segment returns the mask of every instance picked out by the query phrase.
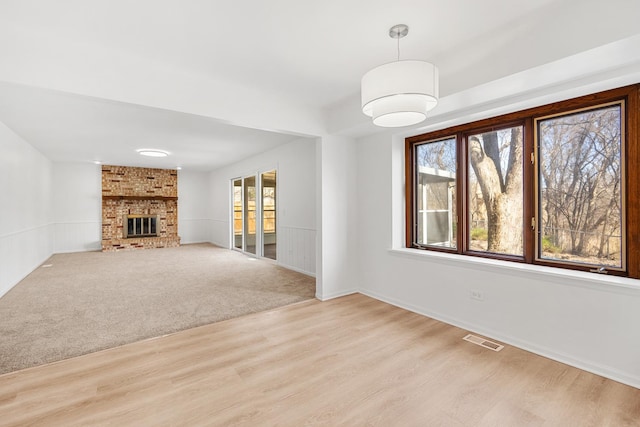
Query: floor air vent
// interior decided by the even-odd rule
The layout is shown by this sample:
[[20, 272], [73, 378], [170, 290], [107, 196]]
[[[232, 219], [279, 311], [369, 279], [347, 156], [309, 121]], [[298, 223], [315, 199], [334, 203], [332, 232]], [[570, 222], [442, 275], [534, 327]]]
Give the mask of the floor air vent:
[[467, 334], [463, 339], [474, 344], [478, 345], [497, 352], [504, 348], [504, 346], [477, 336], [471, 334]]

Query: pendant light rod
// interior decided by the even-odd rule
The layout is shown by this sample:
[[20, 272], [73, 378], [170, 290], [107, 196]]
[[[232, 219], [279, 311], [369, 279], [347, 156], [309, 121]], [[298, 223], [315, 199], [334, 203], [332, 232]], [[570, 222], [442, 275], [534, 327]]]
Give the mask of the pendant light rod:
[[409, 27], [404, 24], [399, 24], [390, 28], [389, 33], [389, 37], [397, 39], [397, 61], [400, 61], [400, 39], [408, 35]]

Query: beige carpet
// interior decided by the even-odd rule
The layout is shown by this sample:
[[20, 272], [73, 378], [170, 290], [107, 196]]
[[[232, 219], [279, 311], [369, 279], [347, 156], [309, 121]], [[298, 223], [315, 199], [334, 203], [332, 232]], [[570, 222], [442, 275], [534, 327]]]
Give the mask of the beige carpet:
[[0, 299], [0, 374], [71, 357], [181, 330], [313, 298], [315, 293], [315, 278], [279, 267], [272, 262], [252, 259], [240, 253], [207, 244], [194, 244], [176, 248], [141, 250], [115, 253], [90, 252], [54, 255]]

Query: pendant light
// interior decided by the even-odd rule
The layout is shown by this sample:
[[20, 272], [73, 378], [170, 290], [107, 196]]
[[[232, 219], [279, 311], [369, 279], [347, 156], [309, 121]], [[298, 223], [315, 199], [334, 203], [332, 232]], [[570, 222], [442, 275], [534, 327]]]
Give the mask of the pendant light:
[[362, 109], [364, 114], [373, 118], [373, 123], [378, 126], [385, 127], [399, 127], [413, 125], [421, 122], [426, 119], [427, 112], [434, 108], [438, 101], [438, 69], [433, 63], [415, 60], [400, 60], [400, 51], [399, 47], [400, 39], [408, 34], [408, 26], [400, 24], [392, 27], [389, 31], [389, 37], [397, 39], [397, 48], [398, 54], [397, 61], [385, 64], [372, 69], [362, 77], [361, 84]]

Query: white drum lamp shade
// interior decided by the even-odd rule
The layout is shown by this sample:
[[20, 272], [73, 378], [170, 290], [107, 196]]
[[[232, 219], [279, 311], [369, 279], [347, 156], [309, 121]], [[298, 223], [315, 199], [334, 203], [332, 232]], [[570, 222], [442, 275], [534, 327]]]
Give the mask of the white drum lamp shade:
[[364, 114], [373, 118], [373, 123], [378, 126], [385, 127], [399, 127], [413, 125], [421, 122], [426, 119], [427, 113], [437, 105], [439, 95], [438, 91], [439, 83], [438, 70], [436, 66], [428, 62], [413, 60], [401, 60], [385, 64], [371, 70], [364, 75], [361, 81], [362, 110]]

